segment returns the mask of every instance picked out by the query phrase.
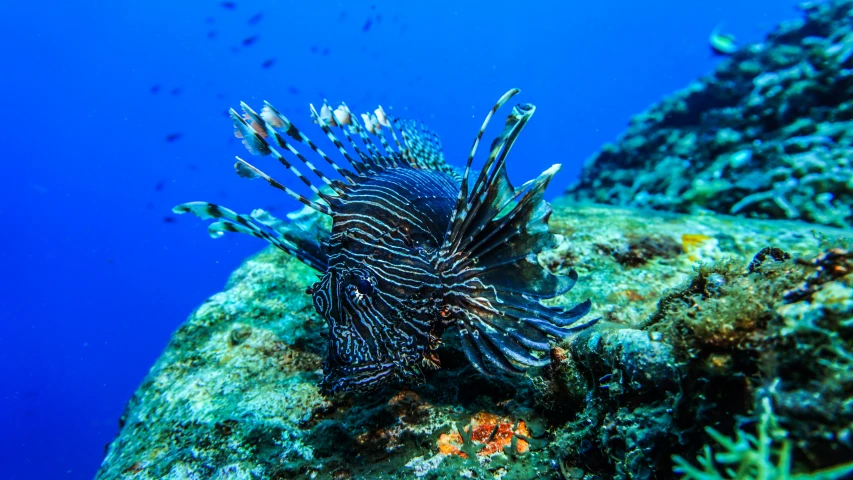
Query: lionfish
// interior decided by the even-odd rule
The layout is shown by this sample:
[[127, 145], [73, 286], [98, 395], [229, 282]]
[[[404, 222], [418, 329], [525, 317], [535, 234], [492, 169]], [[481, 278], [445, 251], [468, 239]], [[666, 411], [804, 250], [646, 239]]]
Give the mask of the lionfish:
[[[545, 366], [550, 358], [532, 352], [549, 352], [551, 343], [597, 322], [597, 318], [574, 326], [591, 308], [589, 299], [567, 310], [546, 306], [539, 302], [568, 292], [579, 278], [573, 269], [566, 275], [553, 275], [537, 261], [537, 253], [555, 246], [558, 239], [547, 230], [551, 208], [543, 199], [544, 190], [561, 165], [555, 165], [516, 189], [510, 183], [505, 169], [507, 155], [536, 108], [530, 104], [514, 105], [479, 174], [472, 173], [472, 162], [487, 125], [498, 109], [520, 91], [514, 88], [502, 96], [487, 115], [474, 141], [462, 174], [445, 163], [438, 137], [417, 122], [392, 118], [380, 108], [372, 115], [362, 115], [363, 127], [344, 103], [333, 112], [326, 102], [319, 113], [311, 105], [311, 116], [351, 166], [351, 170], [332, 159], [268, 102], [258, 114], [242, 102], [243, 116], [230, 109], [236, 133], [253, 155], [272, 156], [314, 192], [314, 200], [299, 194], [237, 156], [236, 171], [243, 177], [260, 178], [317, 212], [332, 217], [331, 230], [319, 234], [295, 221], [282, 222], [260, 209], [247, 216], [205, 201], [177, 205], [173, 211], [216, 220], [208, 229], [214, 238], [226, 232], [240, 232], [260, 238], [320, 272], [319, 280], [307, 289], [315, 308], [328, 324], [328, 353], [324, 363], [323, 392], [368, 391], [392, 381], [423, 381], [424, 371], [441, 367], [436, 350], [446, 329], [456, 328], [464, 355], [477, 370], [486, 375], [523, 372], [526, 366]], [[342, 179], [330, 179], [295, 148], [302, 143], [333, 169]], [[322, 189], [312, 184], [273, 144], [293, 155], [326, 185]], [[391, 146], [384, 130], [388, 131], [396, 148]], [[349, 149], [335, 132], [338, 127]]]

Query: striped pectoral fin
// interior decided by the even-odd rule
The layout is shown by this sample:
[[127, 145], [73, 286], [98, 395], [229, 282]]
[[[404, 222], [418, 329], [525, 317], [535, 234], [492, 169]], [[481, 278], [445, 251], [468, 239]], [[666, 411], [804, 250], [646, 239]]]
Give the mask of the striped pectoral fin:
[[271, 216], [264, 211], [257, 211], [252, 214], [258, 217], [239, 214], [229, 209], [207, 202], [190, 202], [173, 207], [173, 212], [178, 214], [191, 213], [204, 220], [212, 219], [217, 220], [208, 226], [208, 231], [212, 238], [220, 238], [224, 232], [235, 232], [247, 234], [266, 241], [283, 251], [293, 256], [310, 267], [322, 272], [326, 271], [328, 267], [328, 261], [325, 254], [319, 245], [294, 232], [289, 232], [285, 229], [271, 229]]
[[469, 319], [458, 324], [463, 351], [474, 368], [484, 375], [490, 375], [496, 372], [515, 374], [522, 373], [525, 367], [532, 366], [542, 366], [548, 363], [547, 359], [541, 359], [531, 354], [529, 349], [510, 335], [493, 327], [487, 323]]
[[536, 299], [525, 295], [501, 294], [487, 288], [474, 288], [456, 297], [465, 316], [459, 322], [459, 328], [462, 333], [463, 349], [467, 357], [478, 370], [488, 373], [492, 368], [500, 372], [516, 373], [525, 367], [546, 365], [550, 362], [547, 356], [537, 356], [533, 352], [548, 352], [553, 344], [597, 322], [597, 318], [581, 324], [575, 323], [589, 312], [591, 304], [588, 300], [566, 310], [544, 306]]
[[397, 379], [398, 366], [392, 362], [373, 362], [354, 365], [326, 365], [322, 384], [322, 388], [325, 393], [348, 392], [359, 392], [364, 393], [373, 391]]

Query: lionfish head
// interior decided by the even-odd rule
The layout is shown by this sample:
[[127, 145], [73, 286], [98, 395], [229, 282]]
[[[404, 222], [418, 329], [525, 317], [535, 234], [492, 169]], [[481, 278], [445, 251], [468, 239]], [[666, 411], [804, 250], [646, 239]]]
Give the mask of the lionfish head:
[[332, 259], [330, 267], [311, 288], [315, 309], [329, 324], [328, 353], [324, 367], [324, 391], [367, 391], [392, 380], [422, 379], [424, 369], [438, 368], [438, 359], [433, 351], [437, 346], [444, 327], [439, 321], [442, 302], [442, 288], [437, 269], [437, 253], [451, 215], [458, 188], [457, 180], [448, 174], [427, 170], [414, 172], [404, 169], [389, 169], [376, 175], [348, 193], [346, 200], [336, 207], [335, 221], [326, 247]]

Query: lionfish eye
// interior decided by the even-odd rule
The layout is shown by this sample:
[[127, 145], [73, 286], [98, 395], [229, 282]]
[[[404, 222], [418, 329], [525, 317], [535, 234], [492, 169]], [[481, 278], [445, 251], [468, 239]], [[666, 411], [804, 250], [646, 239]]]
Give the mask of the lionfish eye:
[[366, 278], [362, 278], [357, 282], [356, 287], [359, 294], [365, 295], [369, 295], [373, 292], [374, 288], [373, 284]]

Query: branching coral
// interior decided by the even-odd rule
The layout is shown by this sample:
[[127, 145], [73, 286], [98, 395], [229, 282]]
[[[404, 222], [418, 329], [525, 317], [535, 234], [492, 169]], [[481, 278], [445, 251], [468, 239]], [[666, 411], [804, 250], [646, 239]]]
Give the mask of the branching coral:
[[730, 479], [749, 480], [820, 480], [841, 479], [853, 473], [853, 462], [810, 473], [792, 473], [791, 442], [787, 437], [787, 432], [780, 427], [773, 413], [769, 397], [764, 397], [761, 402], [762, 411], [759, 417], [755, 435], [738, 429], [732, 439], [710, 427], [706, 427], [706, 433], [722, 447], [722, 451], [714, 453], [710, 445], [705, 445], [703, 453], [697, 457], [698, 468], [677, 454], [673, 457], [675, 473], [684, 475], [683, 479], [698, 480], [726, 480]]

